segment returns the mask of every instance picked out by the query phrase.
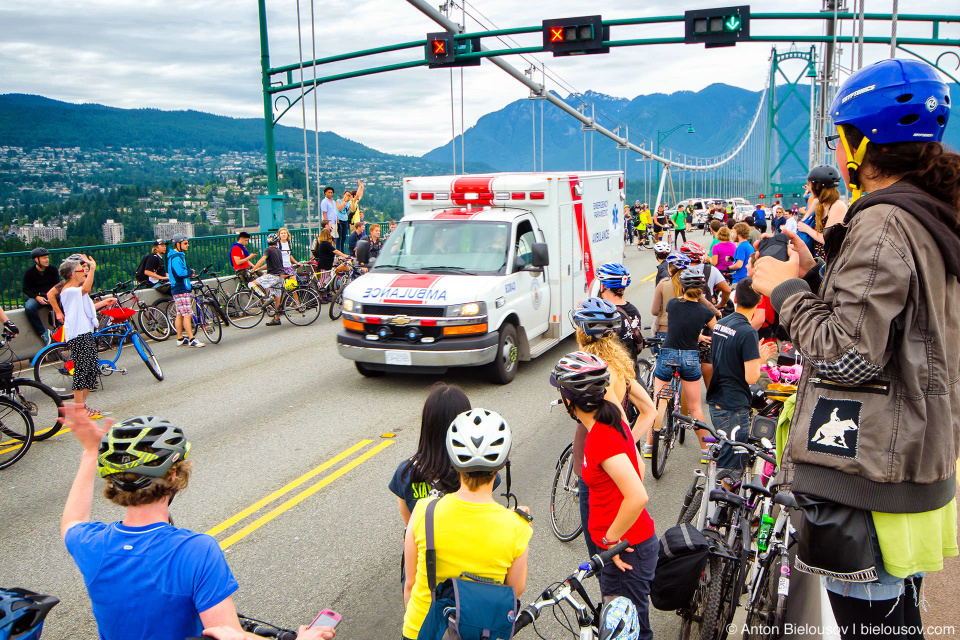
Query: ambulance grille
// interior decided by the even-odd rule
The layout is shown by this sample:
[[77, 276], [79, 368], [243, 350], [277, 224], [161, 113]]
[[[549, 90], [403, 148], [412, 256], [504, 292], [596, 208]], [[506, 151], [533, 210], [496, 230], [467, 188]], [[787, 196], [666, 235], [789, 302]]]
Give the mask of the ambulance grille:
[[400, 315], [414, 317], [444, 317], [444, 307], [413, 305], [379, 305], [363, 304], [363, 313], [374, 315], [391, 316]]

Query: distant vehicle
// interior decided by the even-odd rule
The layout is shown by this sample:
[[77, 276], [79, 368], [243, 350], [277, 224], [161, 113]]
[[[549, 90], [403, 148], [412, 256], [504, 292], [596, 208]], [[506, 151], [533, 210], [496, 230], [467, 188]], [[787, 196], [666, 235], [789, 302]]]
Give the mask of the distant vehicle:
[[690, 199], [679, 202], [676, 208], [685, 207], [692, 204], [694, 208], [694, 212], [690, 224], [696, 228], [703, 229], [708, 223], [708, 216], [711, 203], [719, 201], [708, 199]]
[[755, 209], [754, 205], [746, 204], [739, 204], [735, 206], [735, 219], [738, 221], [743, 221], [747, 216], [752, 216]]

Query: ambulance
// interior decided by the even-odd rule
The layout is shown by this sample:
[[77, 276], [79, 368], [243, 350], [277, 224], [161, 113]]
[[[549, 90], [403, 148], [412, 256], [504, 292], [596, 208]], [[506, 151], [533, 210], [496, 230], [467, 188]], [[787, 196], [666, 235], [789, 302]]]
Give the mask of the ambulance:
[[[339, 354], [354, 361], [358, 371], [367, 377], [388, 373], [443, 373], [448, 367], [485, 366], [494, 382], [505, 384], [514, 379], [519, 363], [539, 356], [574, 332], [570, 314], [581, 301], [597, 293], [596, 267], [607, 262], [622, 262], [624, 255], [624, 179], [621, 171], [595, 171], [571, 173], [510, 173], [406, 178], [403, 185], [404, 216], [384, 243], [370, 270], [348, 285], [343, 293], [343, 327], [337, 337]], [[358, 257], [364, 262], [365, 244], [358, 247]]]

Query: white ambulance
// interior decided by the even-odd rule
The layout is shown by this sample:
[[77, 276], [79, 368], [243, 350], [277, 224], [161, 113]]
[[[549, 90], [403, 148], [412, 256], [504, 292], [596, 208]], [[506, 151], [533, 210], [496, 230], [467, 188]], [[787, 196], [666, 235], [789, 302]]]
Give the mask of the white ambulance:
[[505, 173], [482, 175], [421, 177], [404, 179], [404, 216], [385, 242], [372, 268], [344, 289], [342, 328], [337, 338], [340, 355], [355, 361], [358, 372], [369, 377], [389, 372], [442, 372], [449, 367], [486, 365], [493, 380], [504, 385], [514, 378], [519, 362], [538, 357], [574, 331], [569, 314], [583, 300], [597, 292], [596, 267], [607, 262], [622, 262], [624, 254], [624, 186], [623, 173], [594, 171], [575, 173]]

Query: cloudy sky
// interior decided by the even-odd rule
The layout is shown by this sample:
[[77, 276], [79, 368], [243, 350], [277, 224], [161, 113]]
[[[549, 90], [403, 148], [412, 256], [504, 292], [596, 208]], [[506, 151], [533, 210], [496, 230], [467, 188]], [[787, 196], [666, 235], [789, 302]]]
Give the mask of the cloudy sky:
[[[31, 93], [76, 103], [89, 102], [127, 108], [193, 109], [237, 117], [262, 117], [257, 10], [256, 0], [43, 0], [2, 0], [0, 14], [0, 93]], [[322, 85], [319, 95], [319, 126], [384, 151], [419, 155], [450, 140], [450, 72], [418, 68]], [[711, 50], [692, 45], [620, 48], [607, 55], [566, 58], [539, 57], [551, 71], [579, 92], [590, 90], [628, 98], [641, 94], [700, 89], [716, 81], [756, 90], [764, 87], [770, 45], [751, 43]], [[315, 0], [316, 57], [420, 39], [439, 28], [404, 0]], [[513, 0], [473, 0], [467, 3], [467, 29], [480, 30], [475, 18], [501, 28], [539, 24], [542, 19], [584, 14], [585, 3], [566, 0], [517, 2]], [[464, 70], [464, 119], [468, 128], [482, 115], [528, 95], [527, 89], [490, 63]], [[298, 62], [297, 0], [266, 0], [272, 66]], [[725, 4], [717, 1], [609, 0], [597, 6], [605, 19], [678, 14], [684, 10]], [[752, 33], [776, 35], [821, 34], [822, 24], [814, 21], [756, 21]], [[412, 50], [327, 66], [321, 75], [415, 59], [420, 53]], [[644, 27], [614, 27], [613, 39], [683, 35], [682, 23]], [[819, 11], [822, 0], [753, 0], [752, 11]], [[304, 60], [312, 58], [310, 0], [299, 0]], [[901, 12], [936, 13], [945, 6], [936, 0], [900, 2]], [[929, 29], [900, 22], [899, 36], [929, 37]], [[866, 0], [867, 12], [889, 13], [893, 0]], [[867, 46], [867, 62], [889, 55], [888, 46]], [[302, 115], [298, 107], [286, 114], [281, 123], [300, 127]], [[960, 25], [942, 26], [941, 37], [960, 38]], [[881, 35], [890, 25], [868, 22], [867, 35]], [[516, 38], [523, 47], [540, 41], [537, 35]], [[313, 128], [313, 99], [308, 97], [307, 121]], [[457, 127], [459, 131], [459, 70], [456, 74]], [[513, 55], [509, 60], [523, 69], [530, 64]], [[547, 86], [566, 96], [566, 90], [551, 83]], [[487, 46], [503, 46], [488, 38]]]

